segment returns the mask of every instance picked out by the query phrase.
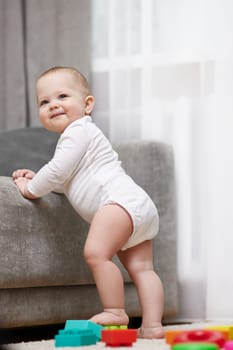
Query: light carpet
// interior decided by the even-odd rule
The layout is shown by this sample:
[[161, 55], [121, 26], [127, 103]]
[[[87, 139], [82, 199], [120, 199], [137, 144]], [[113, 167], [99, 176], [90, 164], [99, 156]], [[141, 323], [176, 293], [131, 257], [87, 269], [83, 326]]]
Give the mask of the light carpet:
[[[0, 350], [55, 350], [53, 349], [60, 350], [67, 350], [71, 349], [84, 350], [108, 350], [129, 349], [129, 347], [112, 347], [106, 346], [102, 341], [94, 345], [85, 346], [77, 347], [55, 347], [53, 338], [52, 340], [47, 340], [28, 342], [24, 342], [16, 344], [9, 344], [0, 346]], [[134, 350], [169, 350], [170, 346], [166, 344], [165, 339], [157, 340], [138, 339], [131, 347]], [[170, 329], [201, 329], [208, 325], [219, 324], [223, 322], [206, 322], [204, 323], [198, 323], [177, 325], [173, 325], [164, 327], [165, 330]]]
[[[47, 340], [49, 341], [44, 341], [24, 343], [4, 345], [2, 350], [51, 350], [58, 349], [56, 350], [62, 349], [66, 350], [70, 349], [91, 350], [101, 350], [101, 349], [105, 350], [129, 349], [129, 347], [111, 347], [107, 346], [102, 342], [97, 343], [96, 345], [92, 345], [79, 347], [54, 347], [54, 340]], [[138, 339], [136, 343], [133, 344], [132, 349], [137, 350], [167, 350], [170, 348], [166, 344], [164, 340], [150, 340]]]

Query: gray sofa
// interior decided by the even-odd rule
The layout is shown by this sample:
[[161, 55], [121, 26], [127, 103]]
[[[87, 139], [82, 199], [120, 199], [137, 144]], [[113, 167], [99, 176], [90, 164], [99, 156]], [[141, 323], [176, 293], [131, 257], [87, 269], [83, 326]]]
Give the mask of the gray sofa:
[[[10, 177], [13, 170], [17, 168], [29, 168], [37, 170], [52, 156], [58, 135], [50, 133], [43, 129], [35, 127], [9, 131], [0, 131], [0, 287], [0, 328], [7, 328], [55, 324], [62, 323], [68, 319], [85, 319], [102, 309], [91, 274], [83, 258], [83, 248], [88, 226], [76, 213], [62, 194], [51, 193], [40, 199], [31, 201], [22, 197]], [[165, 321], [176, 314], [177, 310], [176, 242], [176, 235], [174, 201], [174, 179], [173, 156], [171, 146], [162, 143], [145, 141], [132, 141], [114, 145], [126, 171], [147, 191], [157, 205], [160, 217], [160, 232], [154, 241], [155, 259], [155, 267], [163, 282], [165, 291], [165, 304], [164, 317]], [[140, 317], [140, 310], [135, 289], [124, 269], [120, 267], [124, 275], [126, 295], [126, 308], [130, 317]]]

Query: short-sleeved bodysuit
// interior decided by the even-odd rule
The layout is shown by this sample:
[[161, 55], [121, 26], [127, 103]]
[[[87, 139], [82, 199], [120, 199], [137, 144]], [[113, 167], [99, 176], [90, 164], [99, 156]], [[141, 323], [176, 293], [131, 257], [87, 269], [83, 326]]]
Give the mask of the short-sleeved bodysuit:
[[125, 172], [122, 167], [117, 154], [112, 148], [111, 144], [98, 127], [92, 121], [91, 116], [86, 116], [71, 123], [60, 136], [53, 158], [45, 165], [41, 168], [28, 185], [28, 190], [37, 197], [40, 197], [51, 191], [55, 191], [60, 187], [74, 208], [84, 220], [90, 223], [94, 215], [99, 208], [107, 204], [117, 203], [125, 209], [131, 217], [134, 229], [130, 238], [122, 248], [124, 250], [134, 246], [146, 240], [152, 239], [158, 232], [159, 221], [156, 207], [146, 192], [133, 181]]

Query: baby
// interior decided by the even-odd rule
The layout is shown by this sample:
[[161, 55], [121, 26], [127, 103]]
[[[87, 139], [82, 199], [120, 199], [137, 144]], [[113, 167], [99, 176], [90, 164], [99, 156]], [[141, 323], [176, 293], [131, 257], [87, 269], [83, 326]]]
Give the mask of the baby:
[[103, 308], [102, 312], [92, 317], [91, 321], [103, 325], [127, 325], [129, 320], [124, 303], [124, 285], [121, 273], [117, 266], [111, 261], [115, 253], [128, 272], [137, 289], [142, 312], [142, 323], [137, 335], [142, 338], [162, 338], [164, 334], [161, 322], [163, 311], [164, 298], [162, 283], [154, 270], [153, 263], [152, 240], [158, 232], [158, 215], [156, 207], [146, 192], [135, 183], [123, 170], [117, 154], [99, 128], [94, 124], [90, 115], [94, 106], [94, 97], [91, 95], [87, 81], [83, 75], [75, 69], [70, 67], [53, 67], [42, 74], [37, 80], [36, 89], [41, 124], [47, 129], [60, 135], [53, 158], [36, 173], [28, 169], [19, 169], [13, 172], [12, 176], [22, 195], [29, 199], [36, 199], [52, 191], [62, 191], [82, 218], [87, 221], [90, 225], [84, 248], [84, 257], [93, 274]]

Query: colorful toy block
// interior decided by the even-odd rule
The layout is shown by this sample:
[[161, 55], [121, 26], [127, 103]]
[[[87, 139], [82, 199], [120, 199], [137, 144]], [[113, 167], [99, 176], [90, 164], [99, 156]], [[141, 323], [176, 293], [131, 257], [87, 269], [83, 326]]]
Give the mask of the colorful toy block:
[[103, 327], [90, 321], [84, 320], [67, 320], [65, 326], [64, 330], [59, 330], [58, 334], [55, 337], [55, 347], [66, 347], [70, 346], [75, 347], [96, 344], [101, 338], [101, 331]]
[[198, 343], [214, 343], [220, 347], [221, 348], [224, 346], [226, 339], [225, 335], [221, 332], [212, 330], [205, 330], [199, 329], [201, 330], [192, 330], [184, 332], [181, 333], [176, 336], [173, 341], [173, 344], [182, 343], [189, 343], [193, 342]]
[[112, 347], [121, 346], [132, 346], [133, 343], [136, 342], [137, 338], [137, 330], [135, 329], [104, 329], [101, 331], [102, 335], [102, 342], [103, 342], [108, 346], [114, 346]]

